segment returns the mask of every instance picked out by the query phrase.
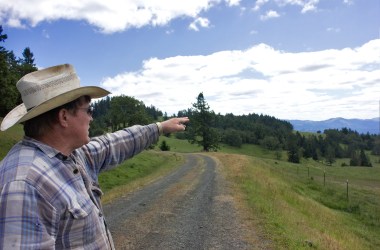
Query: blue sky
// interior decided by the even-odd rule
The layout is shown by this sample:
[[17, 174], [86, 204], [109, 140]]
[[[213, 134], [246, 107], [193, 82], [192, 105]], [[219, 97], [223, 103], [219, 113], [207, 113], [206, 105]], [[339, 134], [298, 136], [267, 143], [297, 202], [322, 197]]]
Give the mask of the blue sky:
[[132, 96], [148, 105], [153, 105], [170, 115], [184, 109], [191, 108], [199, 93], [203, 93], [211, 109], [220, 114], [231, 113], [237, 115], [253, 113], [270, 115], [282, 119], [322, 120], [336, 117], [369, 119], [379, 116], [380, 88], [380, 0], [264, 0], [250, 1], [228, 0], [194, 0], [190, 1], [170, 0], [151, 1], [121, 0], [58, 1], [54, 0], [0, 0], [0, 22], [8, 38], [3, 46], [20, 57], [24, 47], [29, 47], [34, 54], [37, 66], [41, 68], [69, 62], [74, 65], [83, 85], [94, 85], [104, 87], [116, 95], [122, 94]]

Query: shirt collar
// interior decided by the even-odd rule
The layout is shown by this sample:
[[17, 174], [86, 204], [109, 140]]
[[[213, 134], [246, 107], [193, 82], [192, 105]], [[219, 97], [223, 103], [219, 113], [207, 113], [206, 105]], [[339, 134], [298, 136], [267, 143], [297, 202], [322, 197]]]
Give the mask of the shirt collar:
[[27, 136], [24, 136], [22, 143], [25, 145], [37, 148], [39, 149], [50, 158], [57, 157], [62, 160], [66, 160], [68, 157], [64, 155], [60, 152], [54, 148], [42, 142]]

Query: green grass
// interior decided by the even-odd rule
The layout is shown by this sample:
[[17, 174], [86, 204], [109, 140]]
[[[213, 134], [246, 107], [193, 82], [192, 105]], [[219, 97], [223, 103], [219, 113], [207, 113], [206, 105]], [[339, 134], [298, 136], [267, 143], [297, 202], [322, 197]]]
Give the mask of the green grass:
[[159, 151], [159, 146], [164, 139], [170, 147], [170, 151], [178, 152], [181, 153], [185, 153], [200, 152], [202, 149], [202, 147], [198, 146], [199, 145], [189, 143], [187, 140], [182, 140], [176, 139], [172, 136], [168, 137], [164, 136], [161, 136], [158, 142], [156, 147]]
[[[340, 167], [343, 162], [349, 163], [349, 159], [339, 159], [331, 166], [312, 160], [302, 160], [301, 164], [294, 164], [286, 161], [286, 152], [282, 152], [282, 160], [276, 159], [275, 152], [264, 149], [256, 145], [244, 145], [240, 148], [222, 146], [218, 153], [212, 154], [219, 158], [226, 152], [232, 160], [236, 155], [249, 158], [249, 163], [244, 168], [242, 175], [237, 174], [234, 168], [230, 169], [230, 178], [244, 195], [253, 217], [259, 214], [261, 218], [261, 222], [268, 236], [274, 243], [273, 247], [279, 249], [306, 249], [311, 247], [316, 249], [380, 249], [380, 194], [380, 166], [378, 157], [371, 156], [373, 167]], [[169, 145], [181, 146], [176, 140], [172, 138], [165, 139]], [[201, 149], [187, 146], [186, 152], [198, 151]], [[237, 161], [225, 163], [229, 166], [239, 164]], [[347, 179], [348, 181], [348, 194], [347, 191]]]
[[180, 166], [183, 163], [184, 159], [181, 154], [169, 152], [158, 152], [153, 150], [149, 150], [141, 153], [133, 158], [128, 160], [121, 164], [117, 168], [101, 173], [99, 176], [99, 183], [105, 195], [102, 201], [103, 203], [107, 203], [123, 195], [128, 192], [132, 191], [136, 188], [154, 180], [166, 174], [176, 167]]
[[[24, 134], [22, 127], [22, 125], [16, 125], [5, 131], [0, 131], [0, 160], [4, 158], [8, 152], [13, 146], [16, 143], [21, 140]], [[2, 120], [2, 118], [1, 117], [0, 120], [0, 124]]]
[[99, 175], [99, 183], [101, 186], [103, 191], [106, 192], [110, 190], [115, 187], [122, 185], [127, 184], [139, 178], [141, 178], [151, 174], [159, 170], [160, 167], [170, 169], [175, 166], [183, 162], [182, 161], [183, 157], [179, 155], [177, 157], [173, 154], [160, 154], [156, 152], [152, 151], [146, 151], [141, 153], [133, 158], [126, 161], [118, 166], [118, 167], [108, 171], [104, 172]]
[[[276, 158], [274, 151], [268, 150], [257, 145], [247, 144], [243, 144], [241, 148], [229, 146], [222, 143], [218, 152], [227, 153], [239, 154], [273, 159]], [[159, 141], [157, 145], [159, 146], [164, 139], [170, 147], [170, 151], [185, 153], [189, 153], [198, 152], [202, 151], [202, 147], [195, 144], [191, 144], [186, 140], [180, 140], [176, 139], [172, 136], [168, 138], [168, 137], [161, 136]], [[286, 159], [286, 152], [282, 152], [282, 159]]]
[[[247, 203], [251, 210], [251, 217], [257, 216], [261, 218], [261, 223], [267, 235], [274, 243], [274, 247], [280, 249], [304, 249], [309, 248], [309, 242], [315, 249], [380, 249], [380, 240], [378, 236], [380, 232], [380, 168], [377, 164], [373, 169], [332, 167], [326, 170], [327, 176], [331, 174], [339, 178], [331, 180], [327, 178], [325, 186], [323, 180], [323, 165], [315, 162], [307, 162], [299, 165], [280, 161], [247, 156], [247, 162], [243, 164], [241, 168], [233, 167], [237, 161], [232, 154], [220, 158], [225, 165], [229, 165], [229, 177], [243, 193]], [[349, 198], [347, 201], [346, 181], [341, 182], [338, 180], [345, 180], [347, 173], [353, 179], [349, 185]], [[371, 175], [375, 176], [370, 178], [373, 182], [366, 182]], [[310, 171], [308, 175], [307, 167]]]
[[[276, 152], [264, 148], [257, 145], [248, 144], [244, 144], [240, 147], [242, 148], [233, 147], [226, 145], [222, 145], [219, 151], [220, 152], [225, 153], [229, 153], [245, 155], [258, 157], [260, 158], [264, 158], [275, 159], [276, 157]], [[286, 152], [282, 152], [281, 159], [285, 159], [286, 155]]]

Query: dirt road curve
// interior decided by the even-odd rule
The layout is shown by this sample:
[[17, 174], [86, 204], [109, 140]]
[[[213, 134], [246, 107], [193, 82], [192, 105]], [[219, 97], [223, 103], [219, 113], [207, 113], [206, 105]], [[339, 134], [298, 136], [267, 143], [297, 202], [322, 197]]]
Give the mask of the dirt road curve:
[[189, 154], [185, 164], [167, 176], [146, 187], [103, 207], [106, 218], [114, 239], [116, 249], [251, 249], [258, 248], [250, 245], [248, 241], [244, 239], [242, 227], [233, 204], [233, 199], [226, 186], [226, 182], [220, 174], [216, 162], [210, 157], [199, 154]]

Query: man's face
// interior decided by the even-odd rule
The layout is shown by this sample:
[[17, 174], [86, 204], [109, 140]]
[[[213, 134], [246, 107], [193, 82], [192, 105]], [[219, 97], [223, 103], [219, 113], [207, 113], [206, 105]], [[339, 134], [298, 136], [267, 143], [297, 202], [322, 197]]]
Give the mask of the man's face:
[[71, 141], [73, 142], [73, 146], [76, 148], [80, 147], [86, 144], [90, 141], [89, 134], [90, 123], [93, 119], [91, 110], [90, 103], [88, 103], [84, 102], [72, 112], [70, 112], [70, 121], [69, 119], [70, 125], [70, 131]]

